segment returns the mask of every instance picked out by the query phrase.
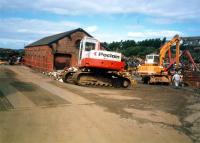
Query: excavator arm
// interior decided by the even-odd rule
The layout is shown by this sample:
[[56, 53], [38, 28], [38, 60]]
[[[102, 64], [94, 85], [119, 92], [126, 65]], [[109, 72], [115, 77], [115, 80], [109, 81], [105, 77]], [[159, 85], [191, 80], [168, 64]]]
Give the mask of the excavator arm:
[[160, 52], [160, 58], [159, 62], [161, 62], [158, 64], [163, 65], [163, 62], [166, 54], [175, 43], [176, 45], [176, 64], [178, 67], [179, 63], [179, 59], [180, 45], [180, 39], [179, 35], [175, 35], [172, 39], [161, 47]]
[[187, 57], [194, 67], [196, 71], [200, 71], [199, 70], [195, 62], [194, 61], [194, 60], [191, 54], [188, 50], [185, 50], [182, 55], [188, 56]]
[[[186, 56], [190, 62], [191, 62], [194, 67], [196, 71], [200, 71], [199, 70], [195, 62], [194, 61], [194, 60], [190, 52], [188, 51], [190, 50], [185, 50], [179, 55], [179, 59], [181, 56]], [[176, 58], [172, 59], [172, 60], [170, 64], [166, 69], [165, 67], [165, 71], [168, 71], [176, 61]]]

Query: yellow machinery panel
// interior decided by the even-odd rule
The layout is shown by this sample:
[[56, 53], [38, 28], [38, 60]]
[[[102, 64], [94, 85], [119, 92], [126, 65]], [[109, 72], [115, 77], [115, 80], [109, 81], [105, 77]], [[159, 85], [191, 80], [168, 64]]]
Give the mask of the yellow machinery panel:
[[138, 66], [138, 73], [142, 75], [143, 74], [147, 75], [145, 74], [150, 75], [158, 75], [159, 73], [159, 76], [162, 72], [163, 70], [164, 72], [164, 68], [161, 66], [149, 64], [143, 64], [145, 65]]

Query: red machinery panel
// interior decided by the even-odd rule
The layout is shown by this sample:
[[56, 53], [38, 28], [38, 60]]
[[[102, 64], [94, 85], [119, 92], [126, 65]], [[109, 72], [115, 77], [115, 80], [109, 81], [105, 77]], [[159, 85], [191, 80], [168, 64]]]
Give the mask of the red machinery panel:
[[119, 71], [123, 70], [125, 65], [124, 62], [115, 61], [107, 60], [95, 59], [89, 58], [85, 58], [81, 60], [80, 67], [96, 68], [103, 69], [112, 70]]

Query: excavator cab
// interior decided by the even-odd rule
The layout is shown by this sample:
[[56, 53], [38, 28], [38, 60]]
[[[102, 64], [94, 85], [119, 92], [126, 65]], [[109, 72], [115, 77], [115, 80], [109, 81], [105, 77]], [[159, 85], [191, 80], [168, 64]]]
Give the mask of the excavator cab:
[[80, 43], [79, 54], [78, 64], [80, 64], [80, 61], [85, 58], [89, 57], [91, 51], [94, 50], [98, 50], [98, 40], [97, 40], [93, 38], [88, 37], [84, 37], [81, 41]]
[[105, 49], [101, 49], [100, 42], [97, 40], [93, 38], [89, 37], [84, 37], [82, 41], [81, 39], [80, 45], [78, 63], [78, 67], [82, 68], [93, 69], [102, 69], [107, 71], [109, 70], [116, 71], [120, 71], [124, 69], [124, 62], [121, 61], [121, 53], [114, 52], [103, 50]]
[[145, 65], [146, 64], [158, 64], [159, 62], [159, 55], [155, 54], [148, 54], [150, 55], [146, 55]]

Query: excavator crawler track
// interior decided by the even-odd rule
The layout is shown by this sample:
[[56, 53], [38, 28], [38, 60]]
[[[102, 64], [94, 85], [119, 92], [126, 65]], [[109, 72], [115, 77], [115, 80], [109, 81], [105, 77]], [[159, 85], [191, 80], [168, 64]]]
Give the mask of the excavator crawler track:
[[73, 75], [74, 83], [81, 86], [99, 86], [104, 87], [102, 86], [108, 87], [112, 87], [112, 81], [107, 77], [100, 75], [94, 74], [96, 73], [84, 72], [78, 72]]
[[62, 80], [66, 83], [73, 83], [74, 82], [72, 78], [74, 73], [76, 72], [66, 71], [68, 72], [65, 72], [62, 76]]
[[69, 83], [73, 83], [77, 85], [84, 86], [106, 87], [125, 88], [127, 88], [131, 86], [131, 82], [128, 78], [124, 77], [121, 76], [114, 73], [102, 73], [88, 72], [78, 71], [76, 72], [66, 72], [63, 76], [63, 81]]

